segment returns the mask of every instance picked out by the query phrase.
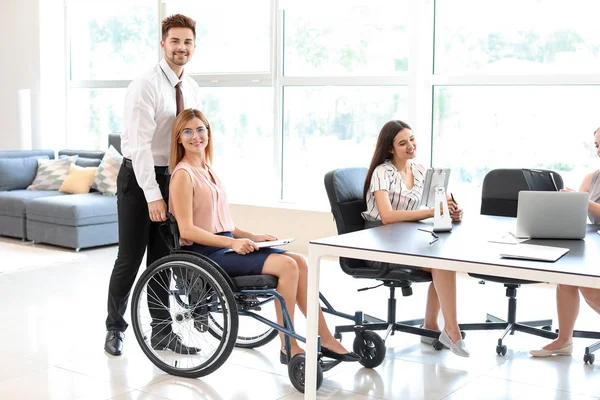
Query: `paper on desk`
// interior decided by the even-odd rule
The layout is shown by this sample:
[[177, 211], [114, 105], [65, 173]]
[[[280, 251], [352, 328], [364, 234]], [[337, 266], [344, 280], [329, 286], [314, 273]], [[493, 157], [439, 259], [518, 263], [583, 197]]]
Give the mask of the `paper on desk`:
[[492, 243], [511, 244], [518, 244], [523, 242], [529, 240], [529, 238], [517, 238], [513, 233], [509, 232], [502, 236], [494, 237], [490, 239], [488, 239], [488, 242]]

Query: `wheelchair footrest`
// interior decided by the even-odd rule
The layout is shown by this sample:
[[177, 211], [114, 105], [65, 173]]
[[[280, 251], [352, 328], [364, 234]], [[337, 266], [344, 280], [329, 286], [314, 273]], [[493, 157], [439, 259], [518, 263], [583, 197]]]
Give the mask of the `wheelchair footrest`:
[[330, 370], [334, 367], [340, 364], [343, 361], [337, 360], [326, 360], [320, 359], [319, 361], [321, 365], [323, 372], [329, 371]]

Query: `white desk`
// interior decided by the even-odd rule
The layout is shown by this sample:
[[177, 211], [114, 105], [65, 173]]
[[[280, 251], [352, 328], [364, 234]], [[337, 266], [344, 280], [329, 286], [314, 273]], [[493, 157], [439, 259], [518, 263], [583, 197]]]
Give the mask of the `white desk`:
[[432, 223], [399, 223], [311, 241], [309, 245], [308, 297], [306, 349], [305, 399], [316, 399], [317, 327], [317, 315], [319, 300], [320, 261], [323, 256], [335, 256], [379, 261], [400, 264], [490, 275], [561, 284], [600, 288], [600, 237], [597, 233], [599, 226], [589, 225], [585, 240], [532, 240], [527, 243], [570, 248], [569, 252], [555, 263], [502, 259], [498, 256], [503, 246], [512, 246], [487, 242], [489, 238], [498, 237], [516, 228], [516, 218], [470, 216], [454, 226], [452, 233], [439, 233], [440, 239], [430, 246], [432, 237], [429, 233], [420, 231], [416, 228], [431, 229]]

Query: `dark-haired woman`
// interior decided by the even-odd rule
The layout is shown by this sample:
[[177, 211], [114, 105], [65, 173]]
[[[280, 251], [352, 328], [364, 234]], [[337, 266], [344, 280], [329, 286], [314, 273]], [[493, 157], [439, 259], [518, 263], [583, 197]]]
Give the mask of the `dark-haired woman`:
[[[423, 220], [434, 216], [434, 209], [420, 209], [426, 167], [414, 162], [416, 155], [417, 145], [415, 137], [409, 125], [399, 120], [393, 120], [386, 123], [381, 129], [364, 187], [364, 199], [368, 209], [363, 214], [366, 229], [386, 224]], [[431, 272], [433, 281], [429, 287], [425, 317], [424, 328], [440, 331], [437, 320], [441, 308], [444, 319], [444, 328], [438, 340], [457, 355], [466, 357], [470, 355], [462, 338], [457, 320], [456, 293], [456, 273], [452, 271], [424, 268], [422, 269]], [[463, 211], [449, 198], [449, 210], [454, 221], [461, 221]], [[422, 337], [422, 342], [429, 344], [433, 342], [432, 338]], [[378, 262], [368, 262], [372, 267], [377, 268], [382, 264]]]

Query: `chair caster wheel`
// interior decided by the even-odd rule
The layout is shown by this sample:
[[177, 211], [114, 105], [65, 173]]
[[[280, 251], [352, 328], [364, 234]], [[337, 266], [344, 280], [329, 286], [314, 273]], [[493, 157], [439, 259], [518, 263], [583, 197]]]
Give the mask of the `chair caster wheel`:
[[342, 334], [337, 332], [335, 333], [334, 334], [334, 338], [339, 341], [343, 340], [342, 339]]
[[461, 331], [461, 336], [463, 340], [464, 340], [466, 336], [466, 332], [465, 331]]
[[433, 348], [437, 351], [441, 351], [444, 347], [444, 346], [439, 340], [435, 340], [433, 343]]
[[550, 325], [545, 325], [547, 326], [543, 326], [542, 329], [547, 331], [551, 331], [552, 329]]
[[593, 354], [585, 354], [584, 357], [584, 363], [589, 363], [590, 365], [594, 363], [595, 359], [595, 355]]
[[496, 350], [497, 355], [500, 356], [505, 356], [507, 352], [507, 346], [505, 345], [497, 345]]

